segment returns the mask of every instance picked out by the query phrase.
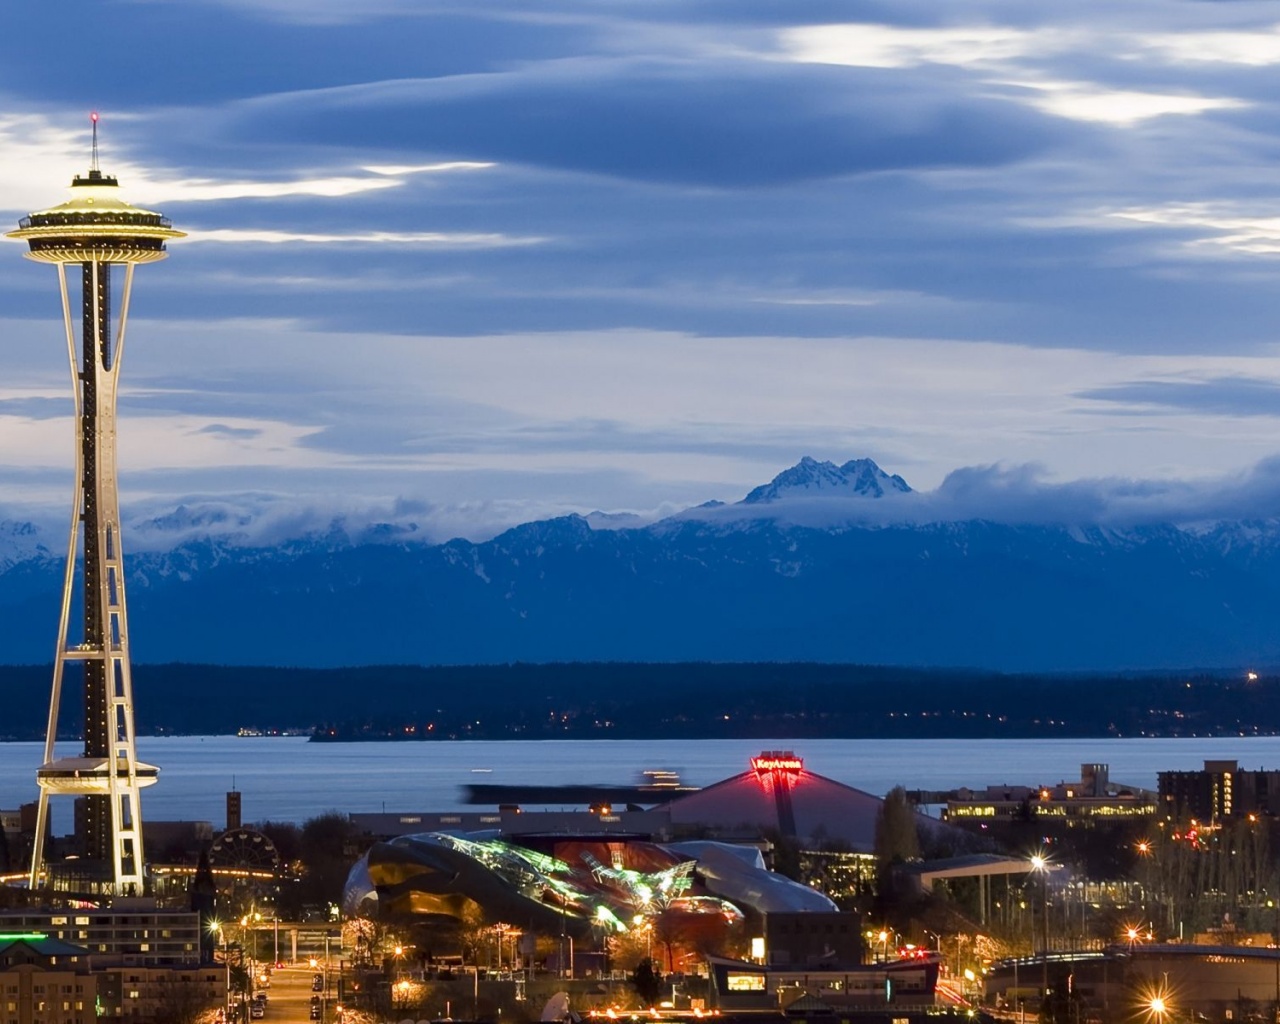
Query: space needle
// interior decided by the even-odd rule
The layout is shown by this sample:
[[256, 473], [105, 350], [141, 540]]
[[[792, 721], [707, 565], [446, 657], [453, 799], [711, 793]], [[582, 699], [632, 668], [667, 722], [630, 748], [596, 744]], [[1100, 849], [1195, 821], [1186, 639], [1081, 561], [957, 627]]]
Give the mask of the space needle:
[[[144, 869], [140, 789], [157, 781], [158, 768], [139, 762], [136, 752], [117, 477], [116, 411], [119, 375], [135, 266], [166, 258], [165, 241], [185, 236], [162, 215], [128, 205], [118, 198], [118, 180], [98, 169], [97, 114], [93, 114], [91, 165], [87, 175], [74, 177], [68, 202], [27, 215], [7, 237], [28, 242], [26, 258], [57, 267], [74, 398], [76, 467], [71, 523], [43, 761], [37, 772], [39, 803], [29, 885], [113, 895], [142, 894]], [[55, 750], [60, 701], [69, 663], [82, 666], [83, 754], [58, 759]], [[75, 829], [79, 858], [46, 866], [45, 839], [49, 821], [49, 799], [55, 796], [75, 796]], [[112, 280], [115, 267], [124, 269], [113, 294]], [[73, 609], [82, 620], [73, 633]]]

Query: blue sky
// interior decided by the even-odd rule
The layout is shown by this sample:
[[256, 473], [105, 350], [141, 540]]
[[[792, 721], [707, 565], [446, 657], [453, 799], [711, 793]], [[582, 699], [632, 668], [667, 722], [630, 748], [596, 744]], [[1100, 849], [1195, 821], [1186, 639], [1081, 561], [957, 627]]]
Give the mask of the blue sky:
[[[0, 67], [0, 203], [8, 220], [53, 203], [87, 162], [89, 109], [102, 112], [102, 166], [120, 177], [127, 200], [163, 211], [190, 234], [166, 263], [138, 271], [121, 406], [123, 500], [146, 514], [182, 503], [295, 527], [338, 513], [429, 522], [429, 535], [483, 535], [513, 521], [575, 509], [662, 511], [713, 498], [733, 500], [806, 454], [838, 461], [868, 455], [921, 489], [965, 494], [965, 513], [994, 515], [1085, 493], [1081, 515], [1098, 515], [1140, 493], [1173, 516], [1276, 513], [1280, 447], [1280, 14], [1273, 4], [786, 2], [311, 0], [71, 0], [0, 7], [0, 35], [12, 42]], [[62, 510], [70, 494], [69, 387], [53, 275], [8, 245], [0, 272], [0, 508]]]

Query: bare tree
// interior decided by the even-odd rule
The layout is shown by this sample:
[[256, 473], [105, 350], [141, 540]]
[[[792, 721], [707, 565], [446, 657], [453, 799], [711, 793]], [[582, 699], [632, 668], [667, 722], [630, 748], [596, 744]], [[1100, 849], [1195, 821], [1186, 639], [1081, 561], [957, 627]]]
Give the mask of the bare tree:
[[152, 990], [153, 996], [154, 1019], [165, 1024], [213, 1024], [220, 1001], [211, 996], [205, 985], [196, 979], [170, 978], [156, 981]]

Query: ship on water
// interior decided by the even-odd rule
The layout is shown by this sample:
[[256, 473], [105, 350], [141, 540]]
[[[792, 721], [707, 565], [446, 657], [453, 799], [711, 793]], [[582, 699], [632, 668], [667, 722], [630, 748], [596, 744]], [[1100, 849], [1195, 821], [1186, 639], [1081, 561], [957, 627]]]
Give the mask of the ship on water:
[[524, 805], [543, 806], [584, 806], [593, 808], [619, 806], [639, 808], [664, 804], [677, 797], [698, 791], [700, 787], [684, 785], [678, 771], [671, 769], [647, 769], [640, 772], [633, 785], [605, 785], [573, 784], [561, 785], [470, 783], [463, 786], [466, 804], [503, 807]]

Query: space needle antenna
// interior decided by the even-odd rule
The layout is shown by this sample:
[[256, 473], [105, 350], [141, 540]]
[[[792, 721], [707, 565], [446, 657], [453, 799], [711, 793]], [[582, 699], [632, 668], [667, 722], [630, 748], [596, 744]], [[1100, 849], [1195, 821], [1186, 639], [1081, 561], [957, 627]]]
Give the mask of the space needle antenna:
[[99, 172], [98, 128], [99, 114], [95, 111], [90, 114], [92, 129], [91, 165], [90, 168], [91, 172]]

